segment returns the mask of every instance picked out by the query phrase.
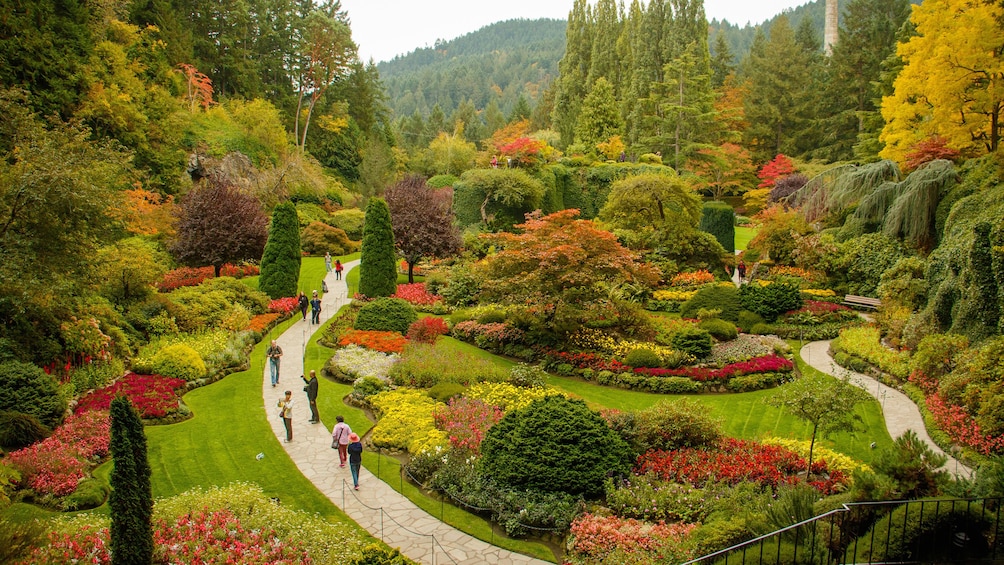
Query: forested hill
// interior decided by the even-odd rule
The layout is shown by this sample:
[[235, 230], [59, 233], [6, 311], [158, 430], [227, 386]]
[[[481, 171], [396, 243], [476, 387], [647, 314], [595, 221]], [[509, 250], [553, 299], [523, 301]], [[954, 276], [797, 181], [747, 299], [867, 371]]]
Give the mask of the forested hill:
[[448, 117], [462, 102], [469, 100], [478, 110], [488, 108], [493, 101], [506, 116], [511, 112], [522, 94], [532, 107], [549, 82], [557, 75], [557, 65], [564, 53], [566, 21], [552, 19], [515, 19], [493, 24], [450, 41], [438, 41], [433, 48], [421, 48], [377, 66], [387, 92], [390, 105], [397, 117], [410, 115], [416, 111], [427, 116], [437, 103]]

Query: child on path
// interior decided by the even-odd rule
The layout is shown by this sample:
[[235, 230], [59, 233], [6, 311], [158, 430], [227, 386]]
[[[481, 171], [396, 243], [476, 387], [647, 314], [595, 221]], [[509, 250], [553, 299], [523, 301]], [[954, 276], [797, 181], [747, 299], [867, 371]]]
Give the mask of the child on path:
[[294, 402], [291, 396], [291, 391], [287, 390], [285, 392], [285, 397], [279, 400], [277, 404], [280, 410], [279, 414], [283, 421], [286, 432], [285, 442], [288, 443], [292, 441], [292, 409], [294, 405]]
[[349, 463], [355, 491], [359, 489], [359, 472], [361, 465], [361, 456], [363, 449], [359, 436], [352, 432], [349, 436], [350, 442], [347, 447], [349, 458]]
[[351, 429], [344, 421], [343, 416], [339, 415], [336, 418], [337, 423], [332, 431], [332, 449], [337, 448], [339, 453], [340, 467], [345, 467], [347, 459], [347, 447], [350, 441], [350, 436], [353, 435]]

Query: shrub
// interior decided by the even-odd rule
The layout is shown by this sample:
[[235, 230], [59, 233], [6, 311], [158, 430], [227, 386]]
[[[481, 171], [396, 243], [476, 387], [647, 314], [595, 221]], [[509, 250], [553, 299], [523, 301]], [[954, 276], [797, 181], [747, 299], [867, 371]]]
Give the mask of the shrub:
[[301, 251], [311, 255], [322, 255], [328, 252], [333, 256], [347, 255], [358, 251], [358, 243], [350, 240], [344, 230], [318, 221], [313, 221], [301, 233]]
[[439, 402], [446, 403], [451, 399], [464, 395], [466, 388], [465, 386], [457, 383], [444, 382], [435, 385], [428, 390], [427, 394], [432, 398]]
[[203, 360], [197, 352], [189, 346], [180, 343], [167, 346], [158, 351], [153, 357], [151, 365], [153, 372], [166, 376], [178, 378], [188, 381], [196, 380], [206, 376], [206, 366]]
[[123, 375], [125, 371], [123, 361], [116, 359], [105, 362], [95, 361], [72, 369], [70, 375], [70, 381], [73, 386], [73, 391], [77, 396], [93, 389], [102, 388], [115, 379]]
[[603, 494], [603, 482], [607, 476], [627, 473], [631, 460], [628, 446], [606, 423], [597, 413], [590, 410], [583, 401], [569, 399], [562, 396], [549, 396], [534, 402], [524, 409], [512, 411], [488, 431], [483, 443], [481, 464], [483, 472], [513, 489], [528, 489], [546, 492], [561, 492], [596, 497]]
[[737, 338], [738, 334], [735, 324], [719, 319], [713, 318], [702, 321], [698, 327], [707, 331], [718, 341], [729, 341]]
[[346, 208], [348, 209], [336, 210], [330, 214], [328, 221], [331, 225], [337, 228], [342, 229], [351, 240], [359, 241], [362, 237], [365, 219], [365, 212], [356, 208]]
[[672, 346], [677, 349], [687, 353], [699, 359], [705, 358], [710, 354], [713, 345], [711, 335], [707, 330], [695, 327], [691, 327], [683, 330], [674, 335], [672, 339]]
[[393, 298], [379, 298], [364, 305], [360, 310], [353, 327], [358, 330], [394, 331], [404, 335], [408, 330], [410, 325], [417, 320], [417, 314], [412, 306], [404, 300]]
[[[372, 198], [367, 206], [364, 231], [361, 246], [361, 261], [359, 271], [359, 293], [369, 297], [386, 297], [395, 293], [397, 279], [395, 242], [389, 209], [385, 201], [378, 198]], [[408, 329], [406, 324], [401, 333]], [[408, 323], [414, 321], [413, 317]]]
[[365, 376], [354, 380], [352, 396], [358, 399], [364, 399], [389, 389], [389, 385], [384, 380], [370, 376]]
[[510, 369], [509, 383], [515, 386], [523, 388], [541, 388], [546, 387], [547, 373], [538, 366], [524, 363], [518, 363]]
[[294, 204], [287, 201], [277, 205], [273, 211], [268, 237], [261, 261], [259, 284], [260, 290], [273, 299], [295, 295], [298, 287], [301, 258], [299, 223]]
[[719, 316], [725, 320], [736, 321], [741, 309], [738, 291], [732, 283], [724, 283], [705, 286], [699, 290], [695, 296], [681, 305], [680, 312], [682, 318], [696, 319], [699, 309], [716, 309], [721, 311]]
[[405, 556], [397, 549], [386, 548], [374, 543], [366, 546], [362, 549], [360, 556], [352, 560], [348, 565], [415, 565], [415, 562]]
[[684, 399], [677, 401], [664, 400], [638, 413], [635, 419], [634, 430], [628, 439], [637, 455], [654, 449], [671, 450], [686, 447], [696, 448], [716, 444], [722, 436], [721, 422], [711, 417], [706, 408], [696, 402]]
[[407, 332], [408, 340], [431, 344], [435, 342], [438, 337], [449, 333], [449, 329], [445, 321], [441, 318], [429, 316], [417, 320], [410, 325]]
[[662, 366], [662, 360], [659, 355], [650, 349], [638, 348], [630, 351], [624, 360], [625, 364], [633, 368], [643, 367], [646, 368], [657, 368]]
[[59, 393], [59, 384], [56, 378], [46, 373], [41, 369], [33, 365], [17, 361], [0, 362], [0, 410], [16, 412], [32, 415], [43, 425], [51, 429], [57, 426], [61, 421], [67, 405]]
[[784, 282], [775, 282], [764, 285], [755, 282], [750, 284], [743, 285], [739, 292], [739, 297], [742, 308], [758, 314], [769, 322], [773, 322], [781, 314], [792, 310], [796, 310], [802, 306], [802, 299], [798, 287]]
[[910, 361], [910, 372], [919, 372], [929, 378], [939, 380], [954, 370], [958, 355], [969, 347], [969, 339], [963, 336], [950, 334], [933, 334], [923, 338], [918, 345]]
[[103, 480], [94, 478], [88, 478], [81, 481], [74, 492], [65, 498], [62, 503], [62, 509], [69, 511], [76, 511], [96, 508], [104, 504], [110, 492], [110, 488], [107, 482]]
[[52, 432], [38, 420], [34, 415], [9, 411], [0, 411], [0, 446], [14, 450], [23, 448], [43, 440]]
[[325, 376], [344, 382], [353, 382], [360, 377], [372, 377], [380, 379], [387, 379], [392, 367], [401, 358], [394, 354], [387, 354], [355, 345], [348, 345], [337, 350], [331, 358], [326, 362], [322, 372]]
[[[222, 277], [211, 279], [199, 285], [199, 290], [206, 292], [219, 291], [225, 304], [233, 304], [243, 306], [249, 313], [254, 315], [266, 312], [269, 305], [269, 298], [264, 292], [253, 289], [233, 277]], [[172, 298], [180, 295], [173, 293]]]
[[734, 253], [735, 249], [735, 215], [732, 207], [725, 203], [716, 201], [703, 203], [699, 229], [713, 235], [727, 252]]

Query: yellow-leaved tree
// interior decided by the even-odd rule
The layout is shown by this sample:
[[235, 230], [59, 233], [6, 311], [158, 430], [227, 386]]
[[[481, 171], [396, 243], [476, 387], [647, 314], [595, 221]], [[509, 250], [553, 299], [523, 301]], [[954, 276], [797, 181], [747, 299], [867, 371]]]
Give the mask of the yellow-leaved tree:
[[1000, 3], [987, 3], [981, 0], [928, 0], [913, 7], [911, 21], [916, 27], [916, 35], [898, 46], [898, 55], [903, 59], [904, 67], [894, 83], [894, 94], [883, 98], [882, 113], [886, 123], [880, 137], [886, 146], [879, 155], [903, 164], [909, 151], [920, 142], [938, 135], [947, 141], [947, 147], [961, 151], [965, 156], [975, 156], [996, 150], [1000, 139], [1004, 109], [1004, 57], [1000, 54], [1004, 41], [1004, 31], [998, 23], [1004, 12]]

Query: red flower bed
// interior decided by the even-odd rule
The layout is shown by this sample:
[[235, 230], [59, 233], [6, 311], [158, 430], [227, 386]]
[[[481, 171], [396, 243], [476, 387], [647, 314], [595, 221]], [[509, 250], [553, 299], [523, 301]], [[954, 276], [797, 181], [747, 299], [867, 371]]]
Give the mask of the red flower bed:
[[168, 271], [157, 285], [157, 288], [162, 292], [168, 292], [177, 288], [187, 286], [196, 286], [200, 284], [205, 280], [209, 278], [213, 278], [215, 272], [212, 266], [198, 268], [184, 267]]
[[10, 454], [6, 458], [9, 464], [21, 474], [20, 484], [25, 485], [39, 493], [65, 496], [75, 491], [79, 480], [84, 477], [92, 464], [105, 457], [108, 453], [110, 438], [110, 421], [107, 411], [90, 411], [72, 415], [48, 439]]
[[737, 363], [730, 364], [718, 369], [713, 369], [698, 367], [687, 367], [675, 369], [643, 368], [634, 369], [635, 373], [658, 377], [681, 376], [700, 382], [720, 380], [727, 380], [740, 375], [763, 373], [788, 372], [793, 370], [792, 362], [782, 357], [775, 355], [768, 355]]
[[431, 305], [443, 300], [441, 296], [429, 293], [426, 289], [425, 283], [415, 283], [411, 284], [398, 284], [396, 292], [390, 297], [402, 299], [412, 304], [421, 306], [424, 305]]
[[282, 314], [288, 314], [299, 309], [297, 297], [283, 297], [285, 298], [274, 299], [270, 301], [268, 308], [270, 311]]
[[142, 418], [161, 418], [178, 410], [178, 397], [176, 391], [185, 385], [185, 380], [157, 375], [141, 375], [131, 372], [109, 386], [92, 392], [82, 398], [75, 409], [76, 414], [97, 410], [109, 410], [110, 403], [115, 397], [124, 395], [130, 399]]
[[396, 332], [380, 331], [349, 330], [342, 335], [339, 340], [339, 345], [343, 346], [354, 344], [374, 350], [386, 353], [401, 353], [408, 342], [407, 338]]
[[963, 407], [950, 404], [943, 399], [935, 392], [926, 397], [926, 405], [938, 426], [942, 430], [955, 442], [973, 449], [985, 455], [1004, 452], [1004, 437], [987, 435], [982, 432], [979, 426]]
[[253, 316], [249, 322], [248, 329], [259, 333], [264, 333], [275, 320], [279, 317], [279, 313], [267, 313]]
[[560, 363], [567, 363], [576, 368], [583, 369], [591, 369], [595, 371], [606, 370], [617, 372], [630, 372], [632, 368], [614, 359], [609, 359], [603, 356], [593, 353], [575, 353], [559, 351], [545, 348], [541, 350], [542, 354]]
[[[734, 485], [744, 481], [754, 482], [774, 489], [784, 484], [795, 484], [801, 481], [796, 474], [806, 469], [806, 461], [790, 450], [779, 446], [765, 445], [750, 441], [728, 438], [721, 442], [717, 449], [704, 449], [686, 448], [667, 452], [659, 450], [646, 453], [639, 457], [635, 472], [640, 475], [651, 472], [664, 480], [691, 484], [699, 488], [711, 483], [722, 483]], [[845, 482], [845, 477], [838, 471], [829, 472], [824, 460], [813, 464], [813, 474], [830, 476], [827, 480], [809, 482], [824, 494], [831, 494]]]
[[503, 412], [499, 407], [489, 405], [480, 400], [462, 397], [450, 399], [447, 405], [436, 410], [433, 415], [434, 421], [437, 428], [447, 432], [452, 447], [466, 449], [477, 453], [487, 431], [503, 417]]
[[655, 524], [612, 516], [601, 516], [588, 513], [578, 516], [571, 526], [570, 549], [572, 553], [596, 559], [600, 559], [617, 549], [630, 552], [639, 551], [675, 551], [677, 555], [659, 557], [669, 558], [666, 562], [679, 562], [692, 556], [680, 547], [680, 543], [698, 525], [681, 523], [669, 524], [662, 522]]
[[249, 276], [256, 276], [260, 274], [260, 269], [258, 265], [252, 264], [246, 264], [238, 265], [226, 264], [221, 267], [220, 277], [224, 277], [222, 276], [237, 278], [241, 278]]
[[408, 340], [424, 343], [434, 343], [439, 336], [449, 333], [449, 329], [447, 323], [441, 318], [429, 316], [418, 320], [410, 325], [407, 334]]

